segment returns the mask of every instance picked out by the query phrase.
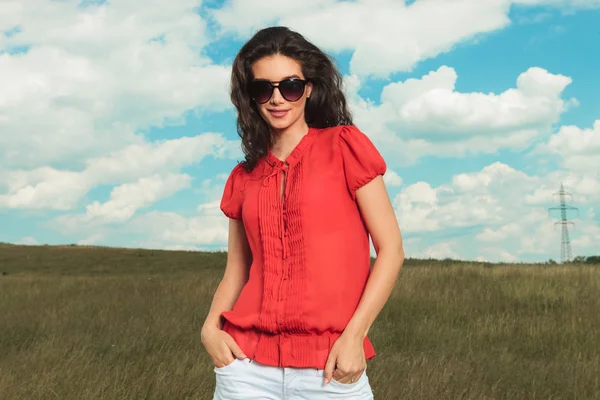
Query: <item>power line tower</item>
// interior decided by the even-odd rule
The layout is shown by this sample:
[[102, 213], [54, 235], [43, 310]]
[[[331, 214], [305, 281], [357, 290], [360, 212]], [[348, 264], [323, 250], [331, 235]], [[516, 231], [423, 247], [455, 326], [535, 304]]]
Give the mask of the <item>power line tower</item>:
[[568, 225], [573, 225], [575, 224], [567, 219], [567, 211], [576, 211], [578, 215], [578, 208], [566, 204], [567, 202], [567, 197], [570, 197], [572, 202], [572, 194], [564, 190], [563, 184], [561, 181], [560, 190], [554, 193], [554, 196], [559, 196], [559, 206], [548, 208], [549, 213], [555, 210], [559, 210], [561, 215], [560, 221], [555, 222], [555, 225], [561, 225], [561, 263], [571, 262], [572, 258], [571, 246], [568, 228]]

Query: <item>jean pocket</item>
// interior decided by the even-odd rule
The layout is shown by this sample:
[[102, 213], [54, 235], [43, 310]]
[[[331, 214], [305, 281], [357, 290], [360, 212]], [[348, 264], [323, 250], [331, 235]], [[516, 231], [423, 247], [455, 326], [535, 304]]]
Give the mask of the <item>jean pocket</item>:
[[240, 362], [240, 360], [236, 358], [234, 358], [234, 360], [230, 363], [222, 367], [214, 367], [214, 371], [217, 372], [222, 372], [229, 371], [227, 370], [234, 368], [236, 364]]
[[351, 383], [350, 382], [346, 383], [342, 383], [338, 381], [333, 378], [331, 379], [330, 383], [336, 385], [340, 387], [349, 388], [359, 385], [366, 377], [366, 370], [363, 371], [363, 372], [357, 380]]

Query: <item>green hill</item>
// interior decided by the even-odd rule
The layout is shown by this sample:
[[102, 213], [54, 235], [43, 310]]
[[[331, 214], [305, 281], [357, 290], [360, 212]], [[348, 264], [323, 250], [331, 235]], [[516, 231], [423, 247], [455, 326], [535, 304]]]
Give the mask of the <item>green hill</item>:
[[[0, 400], [52, 399], [71, 400], [210, 399], [215, 388], [211, 361], [201, 344], [199, 333], [226, 260], [226, 254], [81, 246], [0, 246], [0, 287]], [[498, 265], [440, 260], [408, 260], [389, 300], [369, 334], [378, 355], [368, 363], [367, 372], [377, 400], [486, 399], [600, 399], [600, 343], [598, 332], [600, 321], [600, 269], [589, 265]]]

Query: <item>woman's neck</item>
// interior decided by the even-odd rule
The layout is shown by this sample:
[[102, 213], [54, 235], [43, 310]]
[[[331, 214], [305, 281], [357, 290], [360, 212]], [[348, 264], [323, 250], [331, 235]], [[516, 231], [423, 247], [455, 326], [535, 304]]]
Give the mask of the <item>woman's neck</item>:
[[273, 145], [271, 149], [272, 154], [281, 159], [285, 159], [299, 143], [308, 132], [309, 128], [305, 121], [301, 119], [300, 123], [294, 124], [283, 130], [277, 130], [279, 131], [272, 130], [271, 134], [273, 138]]

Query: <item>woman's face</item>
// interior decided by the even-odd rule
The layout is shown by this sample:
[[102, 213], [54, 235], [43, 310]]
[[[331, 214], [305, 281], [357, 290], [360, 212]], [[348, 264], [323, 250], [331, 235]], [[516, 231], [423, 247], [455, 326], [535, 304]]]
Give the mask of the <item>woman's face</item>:
[[[257, 107], [261, 114], [264, 120], [268, 123], [272, 130], [278, 131], [287, 129], [297, 123], [305, 123], [304, 112], [307, 97], [310, 97], [312, 86], [309, 81], [304, 89], [303, 95], [296, 101], [289, 101], [284, 98], [278, 88], [274, 89], [271, 97], [266, 103], [262, 104], [256, 103]], [[301, 64], [294, 59], [281, 55], [274, 55], [259, 59], [252, 66], [252, 72], [254, 80], [266, 80], [273, 83], [282, 81], [287, 78], [294, 78], [305, 79], [301, 69]]]

